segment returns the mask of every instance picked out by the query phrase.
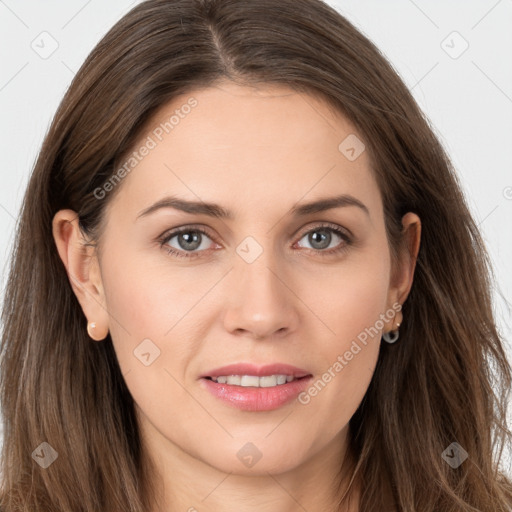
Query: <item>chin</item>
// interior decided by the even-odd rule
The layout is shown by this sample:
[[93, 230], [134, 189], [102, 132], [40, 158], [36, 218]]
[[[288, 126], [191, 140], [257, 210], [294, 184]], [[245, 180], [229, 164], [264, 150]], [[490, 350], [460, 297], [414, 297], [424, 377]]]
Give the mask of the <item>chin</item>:
[[301, 452], [300, 440], [297, 446], [284, 446], [282, 442], [278, 444], [263, 439], [252, 442], [245, 439], [241, 441], [236, 440], [223, 447], [217, 446], [214, 451], [210, 450], [206, 458], [200, 457], [206, 463], [223, 472], [238, 475], [268, 476], [268, 473], [275, 474], [284, 473], [293, 469], [305, 462], [307, 456]]

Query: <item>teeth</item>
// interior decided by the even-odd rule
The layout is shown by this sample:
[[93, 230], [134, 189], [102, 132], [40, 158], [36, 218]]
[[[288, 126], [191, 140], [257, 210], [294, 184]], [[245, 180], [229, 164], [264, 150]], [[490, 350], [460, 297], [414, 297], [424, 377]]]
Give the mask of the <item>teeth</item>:
[[227, 376], [227, 384], [234, 385], [241, 385], [241, 376], [237, 376], [233, 375], [235, 376]]
[[243, 375], [232, 375], [228, 376], [211, 377], [212, 380], [222, 384], [237, 385], [245, 387], [271, 387], [284, 384], [295, 380], [294, 376], [286, 375], [276, 375], [257, 377], [259, 376]]
[[[287, 376], [283, 375], [277, 375], [276, 378], [277, 385], [279, 385], [283, 384], [287, 382]], [[293, 378], [292, 376], [288, 376], [290, 377], [290, 381], [294, 379]]]
[[[259, 387], [260, 385], [263, 387], [263, 382], [260, 382], [260, 378], [256, 376], [252, 376], [244, 375], [243, 376], [242, 375], [238, 384], [244, 387]], [[231, 382], [232, 377], [228, 377], [228, 384], [232, 384], [232, 380]], [[234, 377], [236, 384], [236, 379], [239, 377], [237, 376]]]

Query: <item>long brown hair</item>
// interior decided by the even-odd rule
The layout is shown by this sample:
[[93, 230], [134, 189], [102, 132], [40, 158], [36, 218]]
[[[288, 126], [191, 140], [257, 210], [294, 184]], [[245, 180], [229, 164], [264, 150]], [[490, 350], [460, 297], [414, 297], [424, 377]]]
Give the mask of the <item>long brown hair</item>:
[[[375, 46], [339, 13], [318, 0], [148, 0], [131, 9], [101, 40], [76, 75], [55, 116], [36, 163], [22, 205], [4, 303], [0, 371], [4, 435], [0, 505], [3, 512], [98, 511], [148, 512], [153, 502], [149, 463], [145, 460], [132, 399], [119, 368], [110, 336], [102, 343], [91, 343], [85, 328], [86, 319], [73, 292], [52, 238], [52, 218], [59, 209], [69, 208], [77, 212], [83, 232], [92, 240], [98, 240], [110, 194], [99, 200], [93, 193], [114, 175], [121, 156], [129, 151], [156, 110], [178, 95], [228, 79], [241, 84], [274, 83], [316, 95], [350, 119], [364, 137], [384, 203], [386, 228], [391, 250], [396, 254], [401, 242], [401, 216], [412, 210], [422, 219], [422, 237], [413, 286], [404, 307], [399, 343], [381, 345], [378, 363], [367, 393], [350, 422], [350, 440], [362, 484], [361, 511], [506, 511], [512, 503], [512, 483], [498, 468], [503, 448], [511, 447], [505, 412], [512, 378], [492, 311], [492, 272], [482, 239], [468, 209], [452, 165], [410, 92]], [[441, 456], [454, 441], [468, 453], [468, 459], [454, 469]], [[47, 443], [59, 454], [55, 462], [45, 469], [35, 462], [34, 451], [49, 450]]]

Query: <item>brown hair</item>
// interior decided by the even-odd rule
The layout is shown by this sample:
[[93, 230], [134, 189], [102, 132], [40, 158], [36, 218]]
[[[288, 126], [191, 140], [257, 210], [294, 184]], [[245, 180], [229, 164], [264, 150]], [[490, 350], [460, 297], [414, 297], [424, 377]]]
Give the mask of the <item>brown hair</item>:
[[[409, 91], [377, 48], [340, 14], [319, 0], [147, 0], [130, 11], [101, 40], [76, 75], [55, 116], [36, 163], [21, 210], [3, 309], [4, 328], [1, 347], [1, 401], [4, 429], [1, 511], [148, 511], [154, 499], [131, 396], [123, 380], [109, 336], [104, 343], [91, 343], [85, 328], [86, 322], [52, 238], [52, 218], [59, 209], [70, 208], [78, 213], [83, 233], [98, 241], [109, 195], [99, 202], [93, 193], [114, 175], [121, 155], [130, 149], [153, 114], [175, 96], [228, 79], [241, 84], [274, 83], [319, 96], [353, 122], [364, 138], [384, 203], [387, 235], [394, 255], [400, 246], [401, 216], [412, 210], [422, 221], [422, 237], [413, 286], [403, 309], [404, 320], [399, 343], [381, 345], [378, 363], [367, 393], [350, 422], [350, 440], [362, 484], [361, 511], [506, 511], [512, 502], [512, 484], [498, 469], [503, 448], [511, 440], [506, 421], [506, 407], [512, 376], [494, 320], [490, 293], [492, 272], [481, 236], [469, 212], [450, 161]], [[59, 454], [57, 461], [44, 470], [30, 456], [42, 442], [48, 442]], [[455, 440], [470, 456], [460, 467], [451, 468], [440, 455]]]

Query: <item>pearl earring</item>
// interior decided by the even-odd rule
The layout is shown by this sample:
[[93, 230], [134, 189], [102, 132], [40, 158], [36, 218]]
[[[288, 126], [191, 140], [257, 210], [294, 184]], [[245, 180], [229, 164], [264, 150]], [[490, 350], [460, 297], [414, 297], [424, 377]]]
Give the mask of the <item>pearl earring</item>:
[[94, 335], [93, 336], [93, 332], [96, 327], [96, 322], [88, 322], [87, 327], [87, 332], [90, 338], [91, 338], [96, 341], [100, 341], [104, 339], [108, 333], [108, 329], [107, 331], [107, 334], [104, 336], [99, 338]]

